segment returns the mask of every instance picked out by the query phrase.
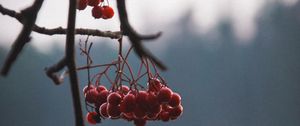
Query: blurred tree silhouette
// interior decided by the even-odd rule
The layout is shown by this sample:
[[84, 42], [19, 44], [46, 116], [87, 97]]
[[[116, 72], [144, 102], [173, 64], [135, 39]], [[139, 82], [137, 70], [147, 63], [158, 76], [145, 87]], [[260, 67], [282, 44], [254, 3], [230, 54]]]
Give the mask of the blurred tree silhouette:
[[[300, 49], [300, 37], [298, 34], [300, 30], [299, 9], [299, 3], [291, 7], [286, 7], [279, 4], [275, 4], [266, 6], [257, 20], [258, 27], [256, 36], [249, 45], [239, 45], [232, 32], [230, 21], [225, 21], [218, 26], [219, 37], [211, 39], [210, 37], [195, 35], [193, 29], [188, 28], [188, 18], [182, 18], [175, 26], [184, 31], [167, 41], [174, 42], [167, 48], [164, 60], [172, 70], [165, 75], [169, 79], [169, 83], [173, 85], [178, 92], [182, 92], [184, 105], [189, 107], [185, 107], [185, 113], [181, 119], [173, 123], [164, 124], [160, 123], [151, 123], [148, 125], [165, 125], [180, 126], [184, 125], [197, 126], [201, 125], [206, 126], [251, 126], [255, 125], [262, 126], [296, 126], [300, 125], [299, 117], [300, 117], [299, 99], [300, 81], [299, 77], [300, 73]], [[34, 48], [29, 47], [17, 62], [13, 70], [14, 76], [0, 79], [0, 89], [5, 89], [0, 92], [0, 96], [2, 100], [0, 104], [0, 125], [43, 125], [47, 126], [58, 125], [72, 125], [71, 121], [73, 116], [71, 107], [66, 103], [71, 104], [69, 86], [65, 84], [58, 88], [52, 86], [48, 80], [40, 70], [44, 67], [59, 59], [57, 53], [64, 53], [56, 50], [50, 55], [39, 54]], [[102, 125], [129, 125], [119, 121], [109, 122], [105, 121]], [[105, 46], [100, 46], [98, 54], [103, 54], [102, 50], [110, 50]], [[0, 59], [4, 59], [5, 49], [0, 49]], [[39, 59], [26, 60], [33, 57], [39, 57]], [[34, 69], [25, 66], [34, 66]], [[0, 60], [1, 65], [4, 60]], [[29, 76], [27, 71], [31, 71]], [[80, 77], [85, 77], [82, 73]]]

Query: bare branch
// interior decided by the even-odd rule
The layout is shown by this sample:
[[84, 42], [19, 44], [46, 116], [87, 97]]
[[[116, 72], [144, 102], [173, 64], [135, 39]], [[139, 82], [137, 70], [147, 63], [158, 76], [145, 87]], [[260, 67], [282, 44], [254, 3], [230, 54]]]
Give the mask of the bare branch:
[[[108, 37], [112, 39], [117, 39], [121, 37], [122, 35], [123, 34], [119, 31], [111, 32], [113, 31], [103, 31], [95, 29], [91, 29], [80, 28], [76, 29], [75, 30], [75, 34], [82, 35], [88, 35], [102, 37]], [[50, 35], [55, 35], [66, 34], [67, 29], [65, 28], [59, 27], [51, 29], [49, 28], [43, 27], [37, 26], [39, 25], [34, 24], [31, 30], [41, 34]], [[2, 15], [7, 15], [16, 19], [21, 23], [24, 24], [24, 18], [27, 18], [21, 15], [23, 14], [17, 12], [13, 10], [8, 9], [4, 7], [0, 4], [0, 13], [4, 14]], [[153, 36], [145, 36], [145, 38], [151, 38], [155, 37], [155, 35]]]
[[[108, 37], [112, 39], [117, 39], [121, 37], [122, 35], [122, 33], [118, 31], [117, 32], [107, 31], [103, 31], [95, 29], [91, 29], [77, 28], [79, 29], [75, 29], [75, 34], [82, 35], [88, 35], [102, 37]], [[44, 27], [40, 27], [36, 25], [35, 25], [32, 30], [38, 33], [47, 35], [51, 35], [66, 34], [67, 29], [61, 27], [50, 29], [48, 29]]]
[[123, 34], [128, 36], [133, 46], [135, 51], [140, 58], [144, 57], [148, 58], [154, 62], [160, 69], [165, 70], [166, 70], [166, 66], [155, 57], [147, 50], [144, 47], [141, 42], [142, 42], [142, 40], [156, 39], [157, 38], [162, 34], [160, 33], [153, 35], [143, 36], [138, 34], [131, 26], [128, 20], [127, 11], [126, 9], [125, 0], [117, 0], [117, 4], [119, 15], [120, 20], [121, 24], [121, 29], [123, 32]]
[[21, 17], [22, 19], [21, 14], [21, 13], [16, 12], [16, 11], [5, 8], [0, 4], [0, 12], [4, 15], [8, 15], [8, 16], [16, 18], [17, 20], [21, 22]]
[[84, 122], [83, 120], [81, 104], [80, 99], [79, 86], [77, 74], [76, 70], [75, 55], [75, 30], [76, 14], [76, 10], [77, 0], [69, 0], [69, 5], [68, 24], [67, 29], [66, 44], [66, 48], [65, 52], [66, 58], [66, 64], [70, 73], [69, 76], [70, 76], [71, 92], [72, 92], [73, 106], [75, 114], [75, 118], [76, 126], [84, 126]]
[[[20, 34], [19, 35], [12, 46], [12, 47], [4, 63], [4, 65], [1, 70], [1, 75], [6, 76], [8, 73], [12, 65], [16, 59], [26, 43], [30, 41], [30, 35], [32, 30], [31, 30], [36, 20], [37, 14], [39, 11], [43, 2], [43, 0], [35, 0], [32, 6], [29, 7], [21, 11], [21, 14], [17, 14], [11, 11], [6, 11], [5, 15], [6, 14], [15, 15], [19, 20], [21, 16], [22, 17], [23, 27]], [[3, 9], [2, 5], [0, 10], [4, 10]]]

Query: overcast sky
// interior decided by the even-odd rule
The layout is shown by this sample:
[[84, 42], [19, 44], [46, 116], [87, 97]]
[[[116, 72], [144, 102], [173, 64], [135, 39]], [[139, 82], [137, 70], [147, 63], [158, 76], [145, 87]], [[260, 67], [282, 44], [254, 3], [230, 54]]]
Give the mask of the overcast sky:
[[[164, 31], [164, 37], [160, 40], [170, 37], [173, 33], [177, 31], [176, 26], [171, 25], [187, 13], [191, 13], [191, 26], [195, 31], [196, 34], [202, 35], [214, 31], [219, 22], [225, 19], [228, 19], [233, 22], [233, 26], [235, 37], [245, 43], [255, 36], [256, 26], [255, 20], [259, 15], [265, 5], [274, 2], [279, 2], [287, 6], [292, 6], [299, 0], [127, 0], [128, 11], [131, 24], [141, 33], [154, 33], [158, 31]], [[38, 17], [37, 24], [44, 27], [53, 28], [60, 26], [66, 27], [68, 0], [45, 0]], [[77, 11], [77, 21], [76, 23], [77, 27], [107, 30], [115, 31], [119, 30], [119, 24], [118, 15], [116, 15], [110, 20], [96, 20], [90, 15], [91, 8], [89, 7], [83, 11]], [[21, 26], [15, 19], [10, 18], [7, 16], [0, 15], [0, 30], [5, 32], [0, 33], [0, 46], [10, 47], [20, 30]], [[49, 51], [51, 46], [56, 44], [63, 45], [64, 36], [57, 35], [52, 37], [35, 33], [33, 33], [33, 39], [34, 37], [33, 45], [42, 51]], [[20, 2], [17, 0], [0, 0], [0, 4], [10, 9], [20, 10], [31, 4], [33, 0], [23, 0]], [[115, 0], [109, 0], [112, 7], [116, 8]]]

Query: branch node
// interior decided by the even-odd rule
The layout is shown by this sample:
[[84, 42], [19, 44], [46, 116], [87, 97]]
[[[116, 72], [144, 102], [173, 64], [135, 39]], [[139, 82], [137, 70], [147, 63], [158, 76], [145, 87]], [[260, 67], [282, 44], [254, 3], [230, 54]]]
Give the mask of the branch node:
[[63, 76], [59, 76], [59, 75], [55, 73], [63, 69], [66, 65], [66, 58], [64, 58], [62, 59], [57, 63], [51, 66], [52, 67], [47, 67], [46, 66], [45, 71], [47, 75], [56, 85], [61, 85], [59, 84], [63, 83]]

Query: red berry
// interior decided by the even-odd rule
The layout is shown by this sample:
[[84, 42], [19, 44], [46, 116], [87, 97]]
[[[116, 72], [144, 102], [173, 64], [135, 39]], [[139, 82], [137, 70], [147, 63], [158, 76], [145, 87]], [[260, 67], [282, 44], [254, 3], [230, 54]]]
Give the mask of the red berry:
[[148, 113], [147, 115], [147, 119], [152, 120], [156, 120], [159, 114], [160, 113]]
[[135, 90], [131, 90], [126, 94], [130, 94], [137, 95], [139, 93]]
[[85, 96], [86, 101], [90, 103], [96, 103], [98, 94], [98, 91], [94, 88], [88, 91], [87, 92]]
[[136, 103], [146, 112], [148, 108], [149, 105], [147, 100], [148, 96], [148, 92], [144, 91], [139, 91], [137, 95], [136, 96]]
[[100, 115], [103, 117], [108, 118], [109, 117], [107, 111], [107, 107], [108, 103], [105, 103], [101, 105], [99, 109]]
[[168, 112], [165, 111], [161, 112], [159, 116], [161, 120], [165, 122], [170, 120], [170, 117], [169, 112]]
[[122, 85], [120, 92], [123, 94], [127, 94], [130, 90], [128, 86], [124, 85]]
[[146, 117], [146, 111], [145, 110], [140, 107], [142, 106], [137, 105], [135, 108], [135, 109], [133, 113], [134, 117], [138, 119], [144, 119], [142, 118]]
[[91, 6], [98, 6], [100, 2], [100, 0], [88, 0], [88, 5]]
[[92, 10], [92, 16], [97, 19], [101, 18], [103, 15], [103, 7], [98, 6], [94, 6]]
[[182, 105], [178, 105], [180, 106], [174, 107], [172, 108], [170, 112], [169, 112], [171, 117], [177, 118], [178, 117], [183, 113], [183, 109]]
[[162, 109], [162, 106], [159, 104], [155, 105], [150, 105], [149, 110], [150, 113], [160, 113]]
[[135, 125], [138, 126], [145, 126], [146, 124], [146, 120], [144, 119], [135, 119], [134, 122]]
[[100, 107], [103, 103], [107, 102], [107, 98], [106, 100], [107, 97], [99, 95], [101, 94], [99, 93], [97, 97], [97, 99], [95, 105], [96, 107]]
[[79, 0], [78, 2], [77, 9], [80, 10], [84, 10], [87, 6], [88, 0]]
[[101, 91], [99, 94], [98, 92], [96, 103], [100, 104], [100, 105], [106, 102], [107, 102], [107, 98], [109, 94], [110, 93], [106, 90]]
[[159, 79], [155, 78], [153, 78], [149, 80], [148, 85], [148, 91], [155, 92], [157, 92], [161, 89], [162, 85]]
[[174, 107], [178, 106], [181, 102], [181, 98], [179, 94], [177, 93], [173, 93], [171, 99], [168, 104], [172, 107]]
[[113, 8], [112, 8], [109, 6], [103, 6], [102, 15], [103, 13], [102, 18], [105, 19], [109, 19], [113, 17], [114, 16], [114, 12]]
[[137, 95], [136, 96], [136, 102], [139, 104], [143, 103], [141, 104], [147, 104], [147, 100], [148, 94], [146, 91], [139, 91]]
[[122, 113], [121, 116], [124, 120], [131, 121], [134, 119], [133, 114], [131, 113]]
[[120, 104], [121, 112], [127, 113], [132, 112], [134, 111], [136, 104], [136, 99], [135, 95], [131, 94], [127, 94], [123, 99], [122, 103]]
[[172, 96], [172, 90], [166, 87], [162, 87], [164, 88], [161, 88], [157, 96], [159, 101], [161, 102], [159, 103], [168, 103], [170, 100]]
[[107, 102], [110, 104], [115, 105], [115, 106], [120, 104], [122, 100], [122, 98], [120, 94], [116, 92], [112, 92], [114, 93], [109, 94], [107, 98]]
[[84, 96], [87, 92], [88, 91], [95, 88], [95, 86], [91, 84], [92, 85], [85, 86], [83, 89]]
[[159, 102], [157, 96], [158, 95], [156, 95], [152, 92], [150, 92], [147, 98], [147, 101], [149, 105], [154, 105], [159, 104]]
[[100, 84], [97, 88], [97, 90], [99, 93], [103, 91], [103, 90], [107, 90], [105, 86], [101, 85]]
[[107, 106], [107, 112], [109, 116], [113, 119], [115, 119], [119, 118], [121, 114], [120, 107], [120, 106], [109, 104]]
[[86, 116], [86, 120], [91, 124], [95, 124], [94, 125], [98, 123], [100, 123], [101, 120], [99, 116], [96, 112], [88, 112]]

